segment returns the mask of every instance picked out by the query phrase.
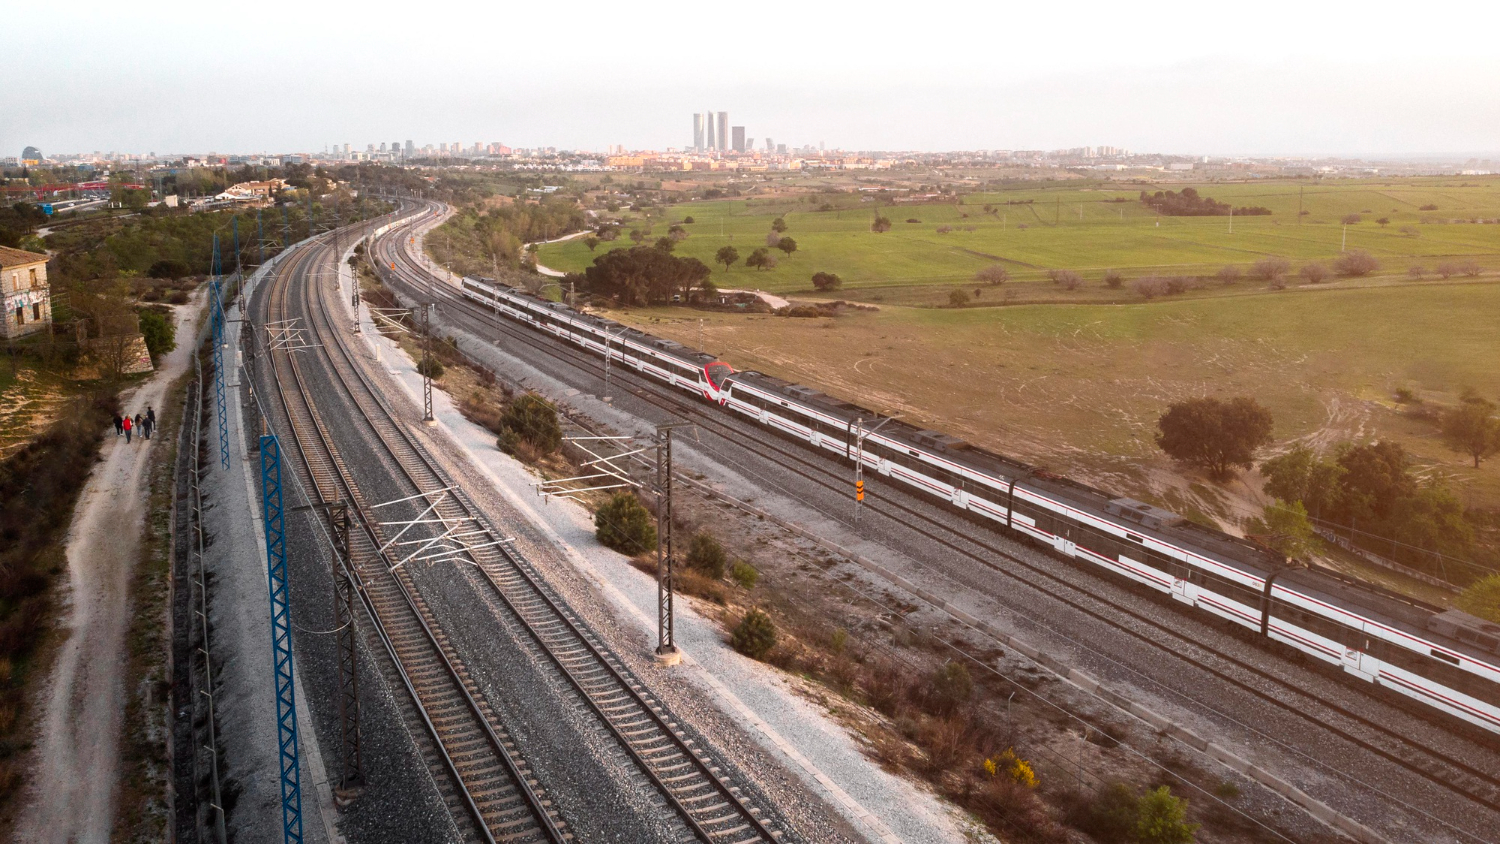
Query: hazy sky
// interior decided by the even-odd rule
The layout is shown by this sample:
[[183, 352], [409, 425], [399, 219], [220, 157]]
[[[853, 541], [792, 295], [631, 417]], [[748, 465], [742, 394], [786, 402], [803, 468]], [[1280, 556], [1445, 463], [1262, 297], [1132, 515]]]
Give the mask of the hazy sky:
[[770, 2], [419, 2], [99, 3], [12, 3], [3, 16], [7, 47], [0, 51], [0, 155], [16, 155], [29, 143], [45, 152], [310, 151], [335, 143], [495, 141], [517, 146], [662, 148], [690, 144], [692, 111], [723, 110], [753, 138], [860, 149], [1022, 149], [1114, 144], [1139, 151], [1263, 154], [1435, 154], [1500, 152], [1500, 2], [1391, 4], [1266, 0], [1251, 4], [1188, 2]]

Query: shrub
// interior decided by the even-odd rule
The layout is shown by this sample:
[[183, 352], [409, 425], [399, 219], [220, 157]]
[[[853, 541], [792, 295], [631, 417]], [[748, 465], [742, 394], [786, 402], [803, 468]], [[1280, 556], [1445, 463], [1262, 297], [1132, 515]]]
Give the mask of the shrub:
[[139, 310], [139, 328], [149, 353], [154, 361], [161, 355], [171, 351], [176, 347], [175, 338], [175, 325], [167, 315], [153, 307]]
[[1273, 281], [1283, 278], [1290, 270], [1290, 263], [1287, 259], [1277, 256], [1271, 256], [1262, 259], [1253, 264], [1250, 272], [1253, 277], [1263, 281]]
[[1147, 792], [1137, 803], [1137, 817], [1133, 832], [1133, 839], [1141, 844], [1191, 844], [1199, 825], [1186, 822], [1187, 800], [1172, 795], [1167, 786], [1163, 785]]
[[1095, 794], [1092, 800], [1076, 806], [1068, 813], [1070, 823], [1099, 841], [1118, 842], [1128, 841], [1135, 830], [1139, 815], [1139, 799], [1129, 786], [1120, 782], [1114, 782], [1107, 785]]
[[1354, 225], [1359, 223], [1363, 220], [1360, 214], [1348, 214], [1341, 218], [1341, 223], [1345, 225]]
[[737, 559], [731, 566], [730, 571], [731, 577], [738, 585], [747, 590], [754, 589], [758, 582], [759, 576], [758, 570], [744, 560]]
[[595, 512], [596, 537], [604, 546], [631, 556], [640, 554], [654, 547], [658, 538], [653, 517], [633, 492], [626, 491], [615, 494]]
[[1457, 262], [1445, 261], [1439, 263], [1436, 268], [1437, 274], [1444, 279], [1448, 279], [1453, 275], [1459, 272]]
[[1424, 211], [1433, 211], [1438, 210], [1438, 206], [1434, 204], [1427, 204], [1420, 206], [1419, 210]]
[[937, 715], [950, 715], [958, 710], [971, 699], [973, 691], [972, 679], [965, 665], [955, 662], [948, 662], [933, 672], [929, 677], [925, 696], [928, 709]]
[[842, 280], [837, 274], [824, 272], [819, 272], [814, 274], [811, 278], [814, 288], [821, 291], [837, 290], [842, 284]]
[[950, 307], [959, 308], [965, 307], [970, 301], [970, 296], [965, 290], [952, 290], [949, 295], [949, 303]]
[[147, 273], [150, 278], [161, 279], [177, 279], [191, 274], [191, 267], [184, 261], [173, 259], [163, 259], [155, 262], [151, 265]]
[[1038, 777], [1030, 763], [1016, 754], [1013, 748], [1007, 748], [996, 760], [986, 759], [984, 763], [984, 769], [992, 778], [1003, 774], [1014, 783], [1029, 789], [1036, 788], [1039, 783]]
[[1482, 272], [1482, 268], [1478, 261], [1473, 259], [1468, 259], [1459, 263], [1458, 268], [1465, 276], [1471, 277], [1478, 277]]
[[683, 220], [683, 224], [693, 224], [696, 222], [693, 216], [686, 216]]
[[1217, 272], [1216, 277], [1222, 284], [1229, 285], [1240, 281], [1243, 275], [1243, 271], [1238, 265], [1226, 265]]
[[753, 659], [762, 659], [776, 645], [777, 635], [775, 625], [769, 615], [758, 609], [752, 609], [736, 626], [731, 637], [731, 645], [737, 651]]
[[1420, 403], [1421, 401], [1410, 388], [1403, 387], [1395, 389], [1394, 400], [1399, 404], [1405, 404]]
[[700, 531], [692, 537], [686, 559], [687, 566], [715, 579], [723, 578], [727, 556], [721, 543], [709, 533]]
[[1320, 264], [1315, 262], [1304, 265], [1299, 272], [1303, 279], [1312, 284], [1316, 284], [1321, 282], [1327, 278], [1327, 269]]
[[1463, 611], [1495, 623], [1500, 623], [1500, 574], [1491, 574], [1469, 585], [1455, 603]]
[[1383, 227], [1388, 226], [1391, 222], [1389, 218], [1385, 217], [1381, 217], [1376, 220], [1377, 224]]
[[416, 368], [418, 373], [423, 375], [431, 380], [436, 381], [440, 379], [444, 373], [445, 369], [441, 362], [435, 358], [431, 357], [419, 362]]
[[1083, 281], [1082, 277], [1078, 272], [1071, 270], [1058, 270], [1053, 277], [1053, 281], [1065, 289], [1071, 291], [1076, 290], [1082, 285]]
[[1414, 226], [1406, 225], [1408, 226], [1401, 226], [1399, 230], [1402, 235], [1415, 238], [1420, 236], [1420, 230]]
[[513, 432], [518, 439], [525, 441], [542, 454], [550, 454], [561, 445], [562, 433], [557, 414], [553, 405], [534, 393], [527, 393], [513, 401], [502, 416], [500, 421], [502, 433]]
[[889, 231], [891, 227], [891, 221], [887, 218], [877, 214], [871, 224], [871, 231], [878, 233], [883, 233]]
[[1007, 269], [999, 264], [994, 264], [980, 269], [974, 276], [975, 280], [994, 286], [998, 286], [1008, 281], [1010, 277]]
[[1423, 276], [1425, 272], [1424, 268], [1419, 265], [1413, 265], [1408, 269], [1407, 273], [1410, 278], [1414, 280], [1420, 280]]
[[1364, 276], [1379, 269], [1379, 263], [1372, 255], [1362, 250], [1350, 250], [1341, 254], [1333, 263], [1335, 271], [1344, 276], [1353, 277]]
[[1168, 293], [1166, 280], [1156, 277], [1147, 277], [1135, 280], [1132, 284], [1132, 289], [1138, 294], [1148, 300]]
[[1112, 269], [1105, 271], [1103, 277], [1103, 281], [1106, 286], [1111, 289], [1118, 289], [1122, 287], [1125, 279], [1123, 274], [1119, 270]]
[[940, 234], [947, 234], [953, 232], [953, 227], [949, 225], [941, 225], [935, 228], [936, 233]]
[[909, 224], [921, 224], [922, 220], [915, 218], [908, 218], [905, 222]]

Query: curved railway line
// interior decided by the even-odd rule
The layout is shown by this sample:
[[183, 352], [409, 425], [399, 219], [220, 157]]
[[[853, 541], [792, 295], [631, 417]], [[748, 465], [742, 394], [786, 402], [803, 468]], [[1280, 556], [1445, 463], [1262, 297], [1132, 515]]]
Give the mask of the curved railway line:
[[[1245, 659], [1190, 638], [1164, 620], [1086, 592], [1090, 600], [1104, 604], [1104, 610], [1083, 601], [1080, 588], [1061, 575], [1005, 549], [973, 531], [963, 532], [928, 512], [928, 502], [908, 503], [904, 492], [867, 499], [866, 508], [887, 514], [918, 535], [1008, 578], [1036, 586], [987, 557], [999, 557], [1050, 585], [1049, 595], [1074, 610], [1106, 624], [1154, 650], [1186, 662], [1218, 680], [1346, 742], [1407, 769], [1440, 788], [1487, 811], [1500, 814], [1500, 776], [1452, 754], [1417, 743], [1399, 729], [1300, 687]], [[753, 438], [761, 456], [831, 493], [830, 501], [842, 501], [848, 496], [848, 477], [769, 433], [750, 425], [733, 425], [716, 409], [691, 400], [622, 365], [615, 367], [615, 384], [645, 402], [731, 439]], [[477, 326], [500, 333], [568, 366], [594, 374], [602, 365], [596, 357], [518, 323], [483, 310], [443, 282], [415, 283], [390, 270], [393, 260], [402, 272], [426, 280], [431, 275], [407, 251], [405, 233], [398, 237], [385, 236], [375, 241], [381, 272], [407, 284], [409, 292], [427, 291], [444, 302], [453, 316], [467, 317]], [[1203, 651], [1253, 679], [1276, 686], [1276, 695], [1189, 652]], [[1399, 706], [1400, 711], [1446, 730], [1458, 725], [1437, 722], [1437, 716]], [[813, 503], [823, 515], [847, 523], [847, 515]], [[1492, 739], [1464, 729], [1462, 733], [1493, 749]], [[1214, 708], [1177, 690], [1168, 690], [1198, 707]], [[1474, 841], [1488, 838], [1438, 821]], [[1117, 612], [1134, 624], [1151, 630], [1149, 635], [1109, 614]], [[1391, 705], [1362, 689], [1371, 702], [1383, 707]], [[1346, 719], [1350, 726], [1334, 724], [1324, 714]], [[1356, 735], [1354, 726], [1372, 732], [1373, 737]], [[755, 470], [736, 465], [737, 469], [753, 476]], [[1310, 712], [1307, 703], [1319, 708]]]
[[[388, 449], [382, 460], [412, 496], [441, 492], [435, 512], [451, 523], [477, 524], [491, 543], [471, 542], [463, 555], [481, 575], [497, 608], [519, 624], [536, 659], [551, 666], [634, 762], [646, 788], [659, 797], [681, 823], [683, 839], [716, 844], [746, 844], [791, 838], [730, 779], [726, 768], [673, 719], [672, 715], [543, 580], [534, 567], [504, 539], [400, 421], [356, 362], [343, 328], [336, 327], [328, 285], [313, 283], [310, 268], [325, 261], [329, 246], [312, 248], [277, 276], [265, 298], [268, 320], [305, 319], [313, 340], [323, 348], [330, 378], [359, 411], [355, 421]], [[347, 500], [361, 530], [351, 536], [351, 555], [366, 611], [439, 749], [445, 771], [486, 841], [564, 841], [572, 836], [476, 685], [405, 568], [380, 551], [392, 541], [379, 527], [314, 404], [299, 355], [284, 350], [271, 352], [278, 393], [311, 483], [322, 501]], [[290, 287], [300, 287], [300, 312], [293, 309]]]

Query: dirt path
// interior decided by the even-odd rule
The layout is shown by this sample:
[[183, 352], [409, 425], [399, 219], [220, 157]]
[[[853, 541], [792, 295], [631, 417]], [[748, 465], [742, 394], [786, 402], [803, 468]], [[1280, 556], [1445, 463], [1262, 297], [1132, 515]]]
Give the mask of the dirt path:
[[[125, 700], [124, 671], [127, 661], [125, 635], [130, 614], [128, 588], [144, 528], [145, 477], [151, 451], [160, 441], [108, 437], [80, 498], [67, 539], [68, 580], [62, 629], [66, 636], [38, 700], [44, 705], [39, 718], [27, 801], [16, 829], [18, 841], [91, 844], [110, 840], [118, 785], [120, 732]], [[155, 375], [122, 397], [122, 407], [132, 415], [163, 407], [166, 389], [190, 365], [192, 339], [205, 298], [200, 293], [186, 306], [176, 309], [178, 348], [164, 357]]]

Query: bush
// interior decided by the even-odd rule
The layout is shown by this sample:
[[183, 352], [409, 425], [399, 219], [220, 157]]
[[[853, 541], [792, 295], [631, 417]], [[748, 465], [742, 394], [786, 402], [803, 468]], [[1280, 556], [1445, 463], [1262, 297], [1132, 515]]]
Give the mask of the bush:
[[1478, 261], [1473, 259], [1468, 259], [1459, 263], [1458, 268], [1465, 276], [1471, 277], [1478, 277], [1482, 272], [1482, 268]]
[[1008, 281], [1010, 277], [1007, 269], [999, 264], [994, 264], [980, 269], [974, 276], [975, 280], [987, 284], [994, 286], [1000, 285]]
[[175, 325], [167, 315], [153, 307], [142, 309], [139, 313], [139, 327], [149, 353], [153, 360], [175, 348]]
[[1315, 262], [1304, 265], [1299, 272], [1303, 279], [1312, 284], [1316, 284], [1321, 282], [1326, 279], [1328, 274], [1326, 268]]
[[178, 279], [192, 274], [191, 267], [184, 261], [173, 259], [163, 259], [153, 263], [146, 274], [151, 278], [160, 279]]
[[1243, 273], [1242, 269], [1236, 265], [1226, 265], [1217, 272], [1216, 277], [1222, 284], [1228, 285], [1233, 284], [1241, 280]]
[[1335, 270], [1338, 274], [1349, 277], [1358, 277], [1367, 275], [1379, 269], [1379, 263], [1372, 255], [1362, 250], [1350, 250], [1337, 257], [1333, 264]]
[[1167, 293], [1168, 287], [1166, 280], [1156, 277], [1147, 277], [1135, 280], [1132, 285], [1133, 290], [1144, 298], [1148, 300]]
[[777, 634], [774, 622], [766, 613], [758, 609], [752, 609], [735, 628], [731, 637], [731, 645], [737, 651], [753, 659], [762, 659], [776, 644]]
[[758, 582], [760, 572], [746, 561], [736, 559], [730, 569], [731, 577], [738, 585], [747, 590], [754, 589]]
[[929, 678], [925, 697], [929, 710], [938, 715], [952, 715], [971, 699], [973, 692], [973, 683], [966, 666], [961, 663], [949, 662], [937, 669]]
[[812, 282], [815, 289], [822, 291], [837, 290], [842, 284], [842, 279], [836, 274], [824, 272], [817, 272], [811, 278]]
[[1071, 270], [1057, 270], [1052, 275], [1052, 280], [1066, 290], [1071, 291], [1077, 290], [1082, 285], [1083, 281], [1082, 277], [1078, 272]]
[[1290, 263], [1287, 259], [1277, 256], [1272, 256], [1259, 260], [1251, 267], [1251, 276], [1263, 281], [1274, 281], [1283, 278], [1290, 270]]
[[1424, 211], [1433, 211], [1438, 210], [1438, 206], [1434, 204], [1427, 204], [1420, 206], [1419, 210]]
[[552, 453], [561, 445], [562, 432], [557, 413], [553, 405], [534, 393], [527, 393], [513, 401], [502, 416], [500, 422], [502, 433], [511, 432], [519, 439], [526, 442], [543, 455]]
[[970, 296], [965, 290], [955, 290], [950, 292], [948, 299], [950, 307], [959, 308], [965, 307], [970, 302]]
[[643, 553], [655, 547], [657, 540], [656, 528], [652, 516], [634, 493], [628, 491], [615, 494], [595, 512], [596, 537], [604, 546], [631, 556]]
[[423, 361], [419, 361], [417, 367], [417, 372], [434, 381], [440, 380], [446, 368], [435, 358], [430, 357]]
[[1359, 223], [1363, 220], [1360, 214], [1348, 214], [1341, 218], [1341, 223], [1345, 225], [1354, 225]]
[[871, 231], [878, 233], [883, 233], [889, 231], [891, 227], [891, 221], [887, 218], [877, 214], [874, 219], [871, 225]]
[[1122, 287], [1125, 279], [1123, 273], [1117, 270], [1111, 269], [1105, 272], [1103, 276], [1103, 281], [1106, 286], [1111, 289], [1118, 289]]
[[706, 532], [699, 532], [692, 537], [687, 555], [685, 560], [688, 566], [714, 579], [723, 578], [727, 556], [721, 543], [713, 536]]
[[905, 222], [909, 224], [921, 224], [922, 220], [915, 218], [908, 218]]
[[1076, 806], [1068, 812], [1068, 819], [1070, 823], [1099, 841], [1114, 842], [1129, 841], [1135, 830], [1139, 815], [1139, 799], [1129, 786], [1120, 782], [1112, 782], [1096, 793], [1091, 801]]
[[693, 216], [686, 216], [683, 220], [683, 224], [693, 224], [696, 222]]
[[1436, 268], [1437, 274], [1444, 279], [1447, 279], [1459, 272], [1457, 262], [1445, 261], [1439, 263]]
[[1424, 268], [1419, 265], [1413, 265], [1408, 269], [1407, 273], [1410, 278], [1414, 280], [1420, 280], [1423, 276], [1425, 272]]
[[1186, 823], [1187, 800], [1172, 795], [1167, 786], [1163, 785], [1147, 792], [1137, 803], [1137, 818], [1133, 830], [1133, 840], [1142, 844], [1191, 844], [1199, 825]]

